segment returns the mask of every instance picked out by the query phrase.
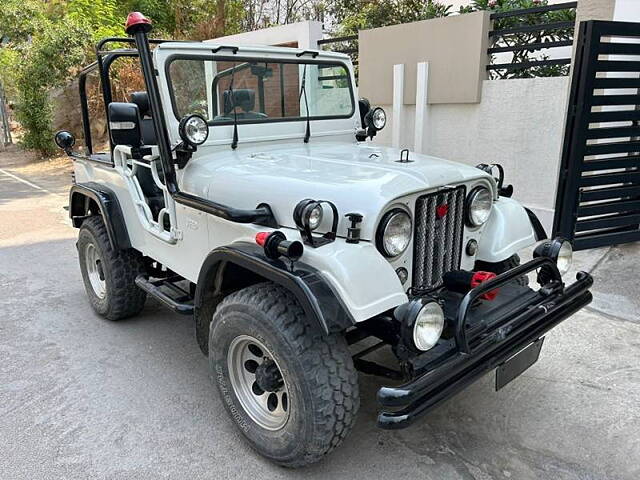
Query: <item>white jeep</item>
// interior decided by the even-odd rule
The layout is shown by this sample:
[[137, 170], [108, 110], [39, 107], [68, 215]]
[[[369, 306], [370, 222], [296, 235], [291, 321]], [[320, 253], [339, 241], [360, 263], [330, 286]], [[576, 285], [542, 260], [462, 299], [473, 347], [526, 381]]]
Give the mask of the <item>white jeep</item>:
[[[572, 285], [564, 285], [561, 275], [569, 269], [572, 245], [560, 239], [548, 240], [535, 216], [509, 197], [512, 189], [493, 177], [490, 166], [473, 167], [368, 142], [386, 122], [384, 111], [358, 99], [352, 65], [346, 55], [321, 51], [149, 40], [150, 21], [136, 12], [127, 18], [127, 39], [105, 39], [98, 44], [98, 61], [81, 73], [80, 82], [86, 149], [81, 153], [73, 150], [74, 136], [60, 131], [55, 140], [74, 160], [75, 182], [70, 191], [70, 216], [80, 231], [77, 246], [86, 291], [94, 311], [112, 321], [140, 313], [149, 295], [180, 314], [193, 315], [197, 342], [209, 360], [211, 373], [230, 416], [257, 452], [284, 466], [300, 466], [315, 462], [341, 443], [354, 424], [360, 401], [357, 371], [385, 377], [391, 385], [379, 388], [379, 427], [400, 429], [494, 368], [499, 389], [537, 360], [545, 332], [590, 302], [591, 276], [580, 272]], [[100, 76], [109, 126], [111, 153], [93, 153], [85, 77], [96, 69]], [[133, 94], [129, 103], [112, 102], [110, 67], [121, 56], [139, 59], [147, 91]], [[516, 252], [540, 240], [532, 260], [521, 265]], [[390, 350], [398, 361], [383, 364], [370, 354], [381, 347]], [[538, 290], [528, 287], [528, 273], [537, 272]]]

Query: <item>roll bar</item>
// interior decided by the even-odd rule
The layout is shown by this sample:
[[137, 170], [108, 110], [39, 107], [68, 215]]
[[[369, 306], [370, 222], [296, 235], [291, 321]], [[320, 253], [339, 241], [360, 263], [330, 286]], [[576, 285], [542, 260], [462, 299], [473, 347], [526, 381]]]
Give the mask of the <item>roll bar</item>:
[[102, 40], [97, 44], [98, 58], [98, 64], [101, 64], [101, 53], [106, 45], [111, 42], [120, 42], [135, 43], [142, 68], [145, 83], [154, 120], [153, 124], [166, 186], [169, 193], [176, 202], [233, 222], [242, 223], [254, 223], [270, 227], [277, 228], [278, 224], [269, 205], [263, 204], [254, 209], [237, 209], [187, 193], [181, 192], [177, 183], [172, 151], [158, 85], [150, 47], [150, 43], [163, 43], [167, 40], [148, 39], [147, 33], [152, 29], [151, 24], [139, 22], [128, 25], [126, 31], [133, 39], [122, 39], [113, 37]]

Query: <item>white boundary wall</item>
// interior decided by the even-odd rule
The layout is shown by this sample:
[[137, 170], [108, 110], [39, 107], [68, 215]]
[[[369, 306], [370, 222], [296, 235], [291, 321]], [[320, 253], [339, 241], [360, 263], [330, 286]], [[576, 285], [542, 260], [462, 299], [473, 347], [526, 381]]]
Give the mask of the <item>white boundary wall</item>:
[[209, 40], [206, 42], [223, 43], [245, 45], [281, 45], [294, 42], [298, 43], [298, 48], [305, 49], [318, 49], [317, 41], [323, 38], [322, 23], [315, 21], [306, 21], [296, 23], [272, 27], [259, 30], [232, 35]]
[[[477, 104], [451, 104], [429, 105], [424, 131], [423, 153], [472, 165], [483, 163], [501, 163], [505, 168], [505, 182], [513, 184], [515, 190], [514, 197], [535, 211], [549, 231], [552, 222], [558, 171], [560, 162], [570, 77], [547, 78], [496, 80], [484, 80], [482, 87], [482, 101]], [[403, 105], [399, 139], [399, 147], [413, 149], [415, 138], [415, 105]], [[387, 128], [380, 132], [374, 142], [391, 145], [391, 136], [394, 122], [392, 105], [382, 105], [389, 117]]]

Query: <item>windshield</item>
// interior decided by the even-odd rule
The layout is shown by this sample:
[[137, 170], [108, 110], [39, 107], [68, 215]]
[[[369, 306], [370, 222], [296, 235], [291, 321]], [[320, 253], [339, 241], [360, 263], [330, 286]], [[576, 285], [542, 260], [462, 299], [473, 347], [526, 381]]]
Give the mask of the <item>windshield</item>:
[[353, 115], [354, 107], [349, 71], [343, 64], [329, 62], [269, 60], [244, 58], [240, 59], [190, 58], [177, 57], [170, 61], [168, 69], [169, 85], [175, 117], [179, 119], [189, 114], [197, 113], [207, 118], [210, 124], [248, 123], [305, 120], [308, 116], [313, 119], [349, 118]]

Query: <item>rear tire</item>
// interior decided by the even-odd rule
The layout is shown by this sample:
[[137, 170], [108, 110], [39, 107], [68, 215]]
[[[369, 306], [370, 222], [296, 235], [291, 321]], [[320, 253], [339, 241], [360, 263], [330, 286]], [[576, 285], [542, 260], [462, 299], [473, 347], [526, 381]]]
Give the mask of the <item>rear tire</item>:
[[84, 221], [81, 226], [77, 245], [82, 276], [86, 291], [93, 309], [100, 315], [112, 321], [120, 320], [137, 314], [143, 309], [146, 298], [146, 293], [135, 285], [135, 279], [139, 274], [143, 274], [145, 270], [141, 254], [133, 249], [113, 251], [102, 217], [92, 216]]
[[209, 357], [211, 372], [220, 393], [224, 407], [253, 448], [272, 461], [287, 467], [301, 467], [318, 461], [340, 444], [354, 425], [359, 404], [357, 375], [344, 337], [338, 334], [326, 335], [309, 322], [302, 309], [289, 291], [271, 283], [264, 283], [245, 288], [226, 297], [214, 312], [209, 335]]

